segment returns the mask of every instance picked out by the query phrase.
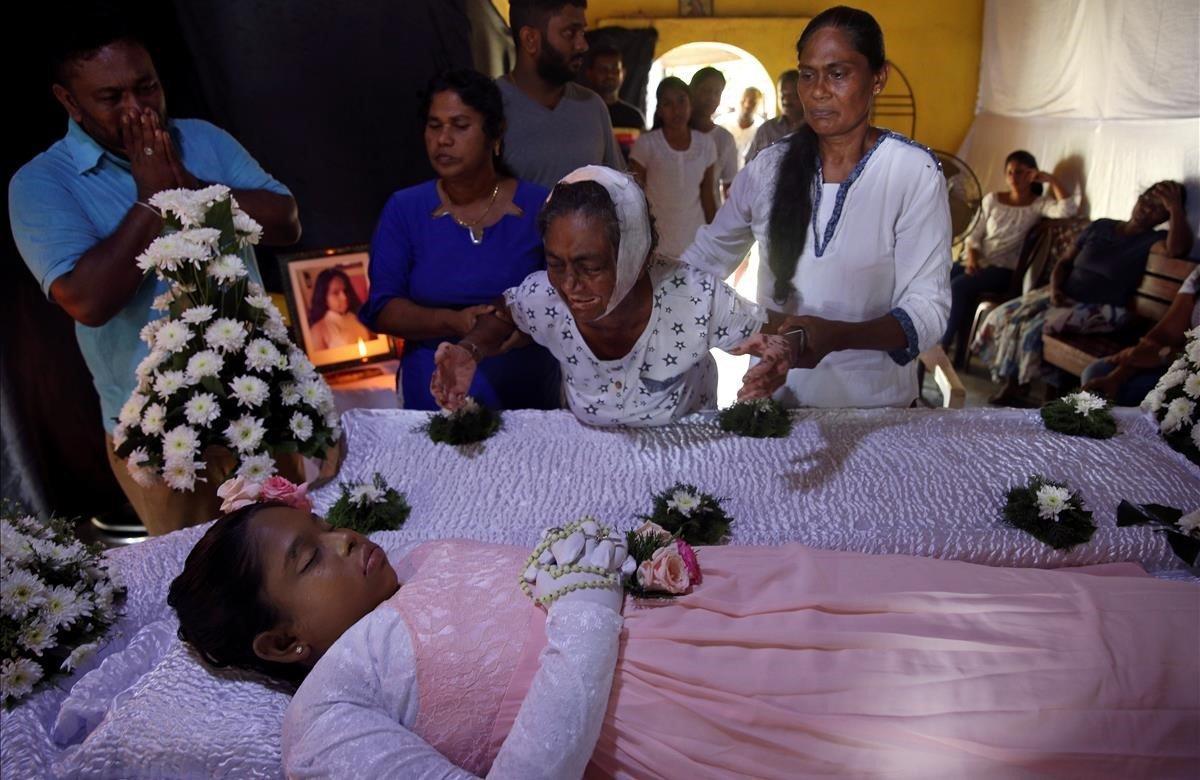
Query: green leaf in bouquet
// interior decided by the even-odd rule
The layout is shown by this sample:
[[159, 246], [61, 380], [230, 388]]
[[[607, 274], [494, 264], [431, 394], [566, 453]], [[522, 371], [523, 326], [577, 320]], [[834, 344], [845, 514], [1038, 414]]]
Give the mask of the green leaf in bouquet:
[[1200, 540], [1181, 532], [1168, 530], [1164, 531], [1168, 542], [1175, 554], [1189, 566], [1196, 566], [1200, 555]]
[[200, 380], [200, 384], [204, 389], [222, 399], [227, 398], [228, 394], [225, 388], [216, 376], [205, 376]]
[[218, 229], [221, 233], [220, 240], [221, 252], [226, 253], [232, 252], [232, 247], [236, 247], [237, 238], [233, 220], [232, 199], [227, 198], [216, 203], [208, 209], [203, 225], [205, 227]]

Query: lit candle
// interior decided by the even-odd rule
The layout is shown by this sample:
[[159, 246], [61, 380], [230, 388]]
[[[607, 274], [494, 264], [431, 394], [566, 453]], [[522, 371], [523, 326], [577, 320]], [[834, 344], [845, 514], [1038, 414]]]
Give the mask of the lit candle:
[[366, 346], [361, 336], [358, 340], [358, 351], [361, 359], [365, 363], [367, 358], [367, 353]]

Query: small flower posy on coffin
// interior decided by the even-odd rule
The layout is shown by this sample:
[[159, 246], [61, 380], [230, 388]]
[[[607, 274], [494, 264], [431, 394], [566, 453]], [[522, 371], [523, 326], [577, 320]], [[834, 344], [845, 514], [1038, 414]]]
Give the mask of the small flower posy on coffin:
[[454, 445], [465, 445], [480, 442], [492, 436], [501, 426], [502, 422], [500, 414], [480, 404], [473, 398], [468, 396], [459, 410], [451, 411], [444, 409], [432, 415], [430, 419], [422, 428], [433, 442]]
[[358, 483], [342, 482], [340, 495], [326, 514], [326, 519], [332, 526], [348, 528], [363, 534], [369, 534], [377, 531], [396, 530], [403, 525], [412, 510], [405, 495], [390, 486], [377, 471], [370, 480]]
[[1086, 391], [1080, 391], [1049, 402], [1040, 408], [1040, 415], [1048, 429], [1069, 435], [1083, 436], [1091, 438], [1104, 439], [1112, 437], [1117, 431], [1117, 424], [1111, 413], [1109, 403], [1101, 397]]
[[789, 413], [779, 402], [769, 398], [735, 402], [718, 413], [718, 423], [722, 430], [753, 438], [785, 438], [790, 432], [792, 423]]
[[1091, 512], [1085, 509], [1078, 493], [1073, 492], [1064, 484], [1035, 475], [1029, 478], [1026, 485], [1014, 487], [1007, 492], [1003, 515], [1006, 523], [1030, 534], [1044, 543], [1056, 549], [1067, 550], [1079, 544], [1089, 541], [1095, 530]]
[[138, 258], [138, 267], [170, 285], [154, 304], [168, 315], [148, 323], [139, 334], [150, 350], [135, 371], [139, 383], [120, 411], [113, 435], [114, 447], [135, 480], [145, 487], [164, 480], [175, 491], [191, 491], [203, 477], [209, 447], [222, 447], [233, 453], [238, 476], [258, 483], [275, 473], [274, 454], [292, 453], [321, 458], [341, 433], [332, 393], [304, 353], [295, 346], [281, 314], [259, 284], [252, 281], [239, 251], [258, 242], [262, 228], [240, 209], [227, 186], [215, 185], [199, 190], [167, 190], [154, 195], [150, 204], [164, 213], [164, 230]]
[[733, 519], [723, 510], [723, 500], [701, 491], [695, 485], [679, 482], [653, 497], [652, 513], [638, 518], [655, 524], [671, 534], [694, 546], [720, 544], [728, 535]]

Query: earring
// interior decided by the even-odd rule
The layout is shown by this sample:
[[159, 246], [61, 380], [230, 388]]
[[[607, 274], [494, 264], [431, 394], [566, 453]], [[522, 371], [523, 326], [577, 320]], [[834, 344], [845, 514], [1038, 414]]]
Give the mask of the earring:
[[296, 648], [296, 652], [299, 656], [299, 654], [303, 654], [304, 650], [304, 646], [297, 646]]

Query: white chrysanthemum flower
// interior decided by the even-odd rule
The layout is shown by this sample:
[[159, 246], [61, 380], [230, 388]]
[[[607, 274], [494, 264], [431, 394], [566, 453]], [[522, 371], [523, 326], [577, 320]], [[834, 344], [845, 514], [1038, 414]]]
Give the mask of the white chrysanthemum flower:
[[258, 338], [251, 341], [247, 346], [245, 352], [246, 363], [251, 370], [260, 371], [268, 371], [277, 367], [280, 356], [280, 352], [270, 340], [262, 338]]
[[383, 491], [372, 482], [357, 484], [350, 488], [349, 494], [350, 500], [360, 506], [364, 506], [377, 503], [381, 501], [384, 495]]
[[1081, 391], [1071, 395], [1068, 395], [1065, 399], [1075, 410], [1077, 414], [1088, 417], [1092, 411], [1100, 410], [1105, 408], [1107, 404], [1104, 399], [1094, 394], [1085, 391]]
[[168, 354], [160, 350], [151, 350], [146, 357], [141, 360], [135, 370], [135, 374], [140, 381], [148, 380], [153, 373], [163, 362]]
[[175, 301], [176, 295], [174, 290], [168, 290], [158, 295], [152, 300], [150, 308], [155, 311], [164, 312], [169, 311], [171, 304]]
[[16, 700], [28, 695], [43, 676], [42, 668], [36, 662], [26, 658], [17, 658], [0, 662], [0, 698], [7, 702]]
[[247, 337], [247, 328], [241, 321], [230, 318], [218, 318], [205, 331], [205, 341], [211, 348], [226, 352], [240, 349]]
[[128, 439], [129, 426], [123, 423], [118, 423], [114, 428], [112, 435], [112, 445], [114, 450], [120, 449], [125, 444]]
[[163, 435], [162, 440], [162, 448], [164, 459], [170, 460], [177, 459], [193, 459], [199, 452], [199, 438], [194, 428], [186, 425], [178, 425]]
[[169, 320], [162, 318], [156, 318], [146, 323], [139, 332], [139, 339], [149, 346], [153, 346], [156, 333], [159, 328]]
[[153, 403], [148, 405], [142, 415], [141, 428], [144, 433], [152, 435], [160, 434], [164, 429], [166, 418], [166, 408], [161, 404], [157, 403]]
[[324, 382], [319, 379], [314, 378], [301, 382], [298, 387], [298, 391], [304, 403], [315, 409], [319, 409], [324, 399]]
[[234, 226], [237, 233], [239, 242], [242, 246], [258, 244], [261, 239], [262, 231], [262, 226], [243, 212], [236, 212], [233, 218]]
[[[277, 343], [287, 345], [290, 341], [290, 334], [287, 327], [281, 319], [268, 318], [261, 326], [264, 333]], [[290, 365], [289, 361], [285, 355], [281, 355], [281, 359], [277, 365], [280, 368], [286, 370]]]
[[64, 586], [52, 586], [47, 589], [45, 602], [41, 609], [41, 616], [53, 627], [68, 627], [90, 610], [90, 605], [79, 597], [78, 593], [71, 588]]
[[180, 317], [184, 322], [195, 325], [204, 323], [212, 319], [216, 313], [215, 307], [207, 304], [194, 306], [189, 308], [182, 313]]
[[700, 497], [684, 490], [678, 490], [673, 492], [672, 497], [666, 502], [668, 507], [677, 511], [686, 516], [690, 516], [690, 514], [700, 506], [701, 502]]
[[189, 358], [185, 372], [189, 383], [195, 384], [204, 378], [218, 375], [224, 364], [224, 359], [217, 351], [209, 349], [197, 352]]
[[197, 479], [196, 475], [198, 467], [202, 467], [203, 463], [198, 463], [186, 458], [168, 459], [163, 469], [163, 479], [172, 489], [181, 492], [185, 492], [193, 490]]
[[1177, 521], [1177, 525], [1183, 533], [1195, 536], [1200, 536], [1200, 508], [1189, 513], [1182, 515]]
[[228, 198], [236, 204], [232, 197], [230, 188], [222, 184], [213, 184], [197, 190], [192, 190], [192, 197], [194, 201], [202, 205], [206, 211], [217, 203]]
[[262, 294], [252, 294], [246, 296], [245, 300], [247, 304], [256, 309], [264, 310], [271, 306], [272, 306], [272, 300], [268, 295]]
[[260, 482], [264, 481], [276, 473], [276, 465], [272, 456], [264, 451], [252, 455], [244, 456], [236, 473], [240, 477], [250, 482]]
[[298, 387], [295, 383], [288, 382], [280, 385], [280, 395], [282, 404], [286, 406], [293, 406], [301, 402], [301, 398]]
[[198, 253], [188, 256], [187, 260], [208, 260], [208, 253], [219, 246], [221, 233], [219, 229], [206, 227], [196, 227], [183, 230], [176, 234], [180, 239], [204, 249], [204, 253]]
[[98, 642], [92, 642], [81, 645], [74, 649], [64, 661], [61, 666], [61, 670], [68, 672], [72, 672], [88, 660], [97, 651], [100, 646]]
[[289, 353], [289, 363], [295, 379], [301, 381], [310, 378], [315, 372], [315, 368], [304, 352], [298, 349], [294, 348]]
[[255, 450], [259, 447], [265, 434], [265, 428], [261, 420], [250, 415], [245, 415], [230, 423], [225, 431], [225, 435], [230, 445], [240, 452]]
[[126, 426], [132, 426], [136, 424], [140, 421], [142, 412], [148, 400], [146, 396], [134, 391], [122, 406], [118, 416], [118, 422]]
[[1146, 396], [1140, 405], [1142, 411], [1154, 413], [1158, 412], [1162, 407], [1165, 395], [1165, 391], [1155, 386]]
[[1179, 370], [1169, 371], [1162, 376], [1156, 386], [1166, 391], [1176, 386], [1183, 384], [1187, 377], [1188, 373], [1184, 368]]
[[259, 407], [269, 396], [269, 387], [262, 379], [249, 375], [235, 377], [230, 384], [230, 391], [237, 401], [239, 405], [250, 408]]
[[1200, 338], [1192, 337], [1184, 351], [1190, 364], [1194, 367], [1200, 368]]
[[[20, 619], [33, 610], [41, 606], [45, 601], [46, 586], [38, 577], [28, 570], [19, 567], [6, 572], [0, 580], [0, 612], [13, 619]], [[12, 549], [14, 542], [5, 538], [5, 554], [13, 558], [18, 565], [30, 559], [33, 552], [28, 540], [24, 540], [25, 550]]]
[[1200, 372], [1196, 372], [1190, 374], [1184, 383], [1184, 393], [1189, 397], [1193, 399], [1200, 398]]
[[1197, 449], [1200, 449], [1200, 425], [1193, 425], [1190, 433], [1190, 437], [1193, 444]]
[[220, 257], [210, 263], [207, 268], [207, 274], [221, 284], [229, 284], [248, 275], [246, 265], [239, 255], [227, 254]]
[[168, 370], [158, 374], [154, 382], [154, 390], [162, 398], [168, 398], [183, 387], [188, 384], [184, 371], [176, 370]]
[[1044, 519], [1058, 521], [1059, 514], [1068, 507], [1070, 499], [1070, 492], [1066, 488], [1054, 485], [1044, 485], [1037, 490], [1036, 495], [1039, 516]]
[[1195, 410], [1195, 403], [1184, 396], [1171, 401], [1167, 406], [1167, 410], [1160, 425], [1160, 430], [1164, 433], [1172, 433], [1179, 429], [1193, 424], [1193, 414]]
[[[32, 560], [34, 553], [30, 536], [7, 521], [0, 521], [0, 560], [7, 564], [22, 566]], [[7, 581], [0, 577], [0, 585]]]
[[192, 333], [185, 323], [177, 320], [170, 320], [160, 327], [156, 334], [154, 348], [168, 353], [177, 351], [190, 340]]
[[342, 430], [340, 426], [340, 417], [336, 410], [332, 410], [324, 415], [324, 423], [330, 432], [330, 440], [335, 443], [339, 440], [342, 434]]
[[154, 471], [146, 466], [149, 461], [149, 455], [145, 448], [139, 447], [134, 449], [126, 459], [126, 468], [136, 483], [144, 487], [150, 487], [156, 483], [157, 479]]
[[189, 424], [206, 427], [219, 418], [221, 411], [217, 397], [211, 393], [198, 393], [188, 400], [184, 408], [185, 416]]
[[297, 441], [307, 441], [311, 436], [313, 432], [313, 424], [311, 418], [300, 412], [295, 412], [291, 417], [289, 423], [289, 427]]
[[53, 646], [55, 639], [55, 626], [50, 624], [45, 618], [32, 621], [24, 624], [18, 636], [18, 641], [27, 651], [39, 656], [46, 650]]

